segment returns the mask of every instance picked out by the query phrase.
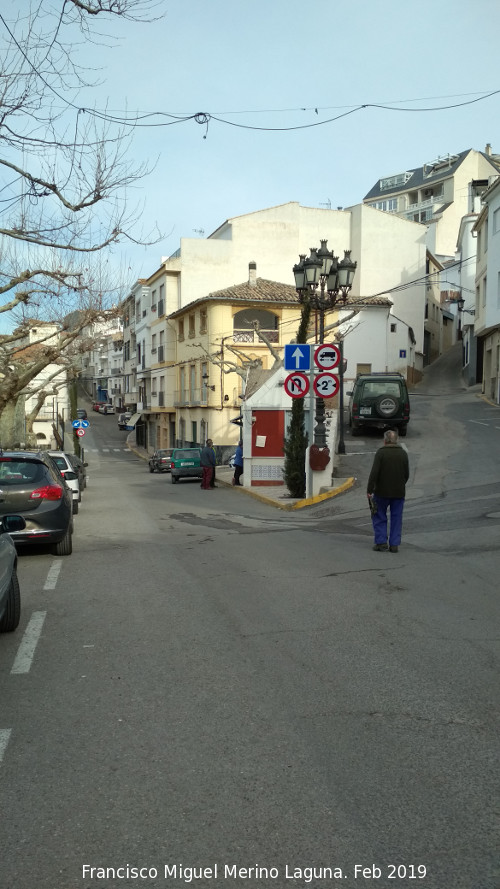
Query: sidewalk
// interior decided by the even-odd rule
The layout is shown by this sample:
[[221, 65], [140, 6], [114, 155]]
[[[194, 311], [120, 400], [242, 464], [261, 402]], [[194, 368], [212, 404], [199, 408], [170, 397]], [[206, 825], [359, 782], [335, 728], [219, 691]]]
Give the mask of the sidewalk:
[[[221, 465], [216, 467], [216, 485], [228, 487], [240, 494], [244, 494], [276, 508], [289, 511], [298, 509], [317, 504], [343, 493], [353, 487], [355, 481], [354, 477], [334, 480], [334, 487], [326, 492], [307, 499], [297, 499], [289, 497], [284, 486], [254, 487], [241, 486], [239, 490], [232, 485], [233, 471], [229, 466]], [[145, 448], [139, 447], [134, 442], [127, 439], [127, 447], [142, 460], [147, 461], [150, 457]]]

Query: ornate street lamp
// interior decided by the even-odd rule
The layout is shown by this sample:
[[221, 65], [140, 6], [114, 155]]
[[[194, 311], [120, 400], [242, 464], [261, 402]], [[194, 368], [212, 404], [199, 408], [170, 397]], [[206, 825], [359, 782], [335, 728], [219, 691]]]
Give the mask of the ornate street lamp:
[[[309, 303], [319, 314], [319, 343], [322, 344], [324, 339], [324, 314], [339, 303], [345, 305], [351, 288], [357, 265], [350, 257], [351, 250], [344, 251], [344, 259], [340, 261], [327, 247], [327, 240], [321, 240], [319, 249], [311, 248], [309, 257], [301, 255], [298, 263], [293, 268], [297, 293], [301, 303]], [[324, 399], [317, 397], [316, 402], [316, 410], [315, 419], [317, 424], [314, 431], [314, 443], [321, 448], [326, 447], [325, 407]], [[339, 407], [341, 435], [339, 441], [339, 453], [344, 453], [343, 432], [343, 350], [341, 356], [339, 373], [340, 391], [340, 403]]]
[[350, 259], [351, 250], [344, 251], [344, 259], [339, 261], [327, 247], [327, 240], [321, 240], [321, 245], [319, 249], [311, 248], [309, 258], [301, 254], [299, 262], [293, 268], [296, 289], [301, 303], [308, 302], [320, 314], [319, 343], [323, 343], [324, 331], [324, 318], [325, 312], [331, 309], [339, 302], [345, 304], [352, 285], [357, 263]]

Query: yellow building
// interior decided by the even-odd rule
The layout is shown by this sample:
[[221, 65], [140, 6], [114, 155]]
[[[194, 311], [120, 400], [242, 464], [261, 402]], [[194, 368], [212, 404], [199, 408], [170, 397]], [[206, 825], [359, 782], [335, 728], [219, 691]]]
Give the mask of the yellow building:
[[[175, 386], [173, 393], [166, 392], [166, 400], [174, 405], [176, 417], [175, 444], [191, 446], [204, 444], [208, 437], [218, 446], [234, 446], [240, 436], [239, 426], [231, 422], [239, 416], [248, 370], [254, 368], [270, 369], [282, 359], [284, 346], [295, 338], [300, 320], [300, 305], [294, 286], [257, 278], [255, 263], [250, 263], [248, 282], [211, 293], [170, 314], [167, 320], [168, 326], [175, 329], [176, 347], [175, 370], [166, 379]], [[171, 446], [175, 443], [166, 435], [160, 438], [163, 446]]]

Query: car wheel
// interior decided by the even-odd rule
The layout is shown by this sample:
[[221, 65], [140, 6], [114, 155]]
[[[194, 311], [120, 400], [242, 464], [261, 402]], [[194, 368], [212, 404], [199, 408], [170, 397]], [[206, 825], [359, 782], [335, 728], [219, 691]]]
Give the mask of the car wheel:
[[79, 511], [79, 501], [73, 501], [72, 508], [72, 513], [73, 515], [77, 515]]
[[178, 479], [172, 474], [171, 476], [171, 480], [172, 484], [173, 484], [177, 483]]
[[398, 411], [398, 401], [393, 397], [389, 395], [384, 395], [379, 397], [375, 403], [375, 409], [378, 415], [384, 419], [393, 417]]
[[12, 632], [18, 627], [20, 619], [21, 604], [20, 599], [20, 588], [15, 568], [13, 570], [8, 592], [6, 610], [0, 622], [0, 632]]
[[354, 437], [359, 435], [361, 431], [360, 427], [356, 425], [353, 423], [351, 423], [351, 435]]
[[154, 473], [154, 466], [153, 468], [150, 464], [149, 469], [150, 473]]
[[72, 552], [72, 535], [71, 530], [69, 527], [64, 537], [58, 542], [54, 546], [53, 550], [55, 555], [61, 556], [70, 555]]
[[407, 427], [406, 425], [399, 427], [399, 434], [401, 437], [405, 437], [407, 434]]

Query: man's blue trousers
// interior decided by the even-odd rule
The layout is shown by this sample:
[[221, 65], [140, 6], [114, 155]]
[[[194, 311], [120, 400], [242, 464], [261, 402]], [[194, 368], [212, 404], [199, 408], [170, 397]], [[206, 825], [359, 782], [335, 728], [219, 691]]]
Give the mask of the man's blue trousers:
[[403, 511], [405, 498], [385, 498], [375, 494], [375, 499], [378, 507], [377, 512], [372, 516], [372, 520], [375, 538], [375, 544], [387, 544], [388, 540], [388, 517], [387, 512], [389, 509], [390, 515], [389, 546], [399, 546], [401, 540]]

